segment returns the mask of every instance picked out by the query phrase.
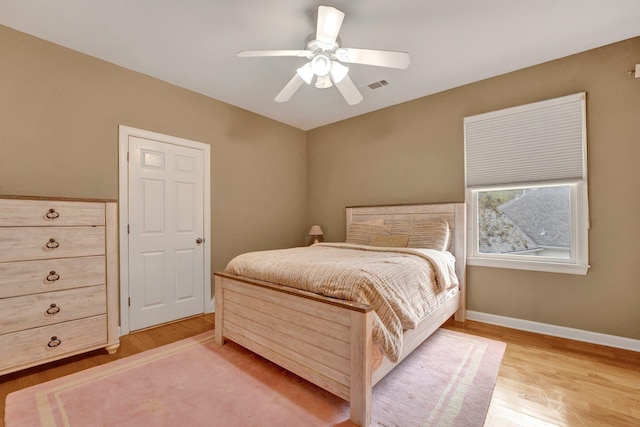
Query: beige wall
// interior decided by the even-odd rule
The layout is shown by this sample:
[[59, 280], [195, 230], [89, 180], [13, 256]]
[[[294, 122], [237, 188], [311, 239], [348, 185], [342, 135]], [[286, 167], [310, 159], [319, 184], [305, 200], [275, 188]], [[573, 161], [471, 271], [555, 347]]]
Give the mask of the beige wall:
[[245, 251], [304, 244], [306, 230], [306, 155], [305, 132], [149, 77], [0, 26], [0, 194], [106, 198], [118, 198], [118, 125], [125, 125], [211, 144], [212, 269], [222, 270], [232, 256]]
[[640, 339], [640, 221], [637, 213], [640, 208], [640, 168], [636, 167], [640, 154], [640, 82], [626, 74], [640, 59], [640, 37], [631, 40], [423, 98], [324, 127], [305, 132], [157, 80], [0, 26], [0, 194], [14, 194], [109, 198], [118, 197], [118, 125], [125, 125], [211, 144], [212, 242], [213, 271], [222, 269], [231, 257], [244, 251], [301, 245], [308, 226], [314, 223], [322, 224], [327, 240], [344, 240], [344, 206], [355, 205], [455, 201], [464, 201], [464, 175], [462, 120], [465, 116], [583, 91], [588, 92], [588, 113], [591, 223], [590, 273], [581, 276], [469, 267], [469, 306], [471, 310]]
[[461, 87], [313, 130], [307, 133], [308, 167], [308, 222], [321, 224], [328, 240], [343, 240], [345, 236], [344, 206], [356, 205], [456, 201], [464, 201], [463, 117], [485, 112], [583, 91], [587, 92], [589, 186], [590, 194], [590, 272], [584, 276], [474, 267], [468, 269], [468, 309], [482, 312], [631, 338], [640, 339], [640, 169], [640, 80], [627, 74], [640, 59], [640, 37], [619, 43]]

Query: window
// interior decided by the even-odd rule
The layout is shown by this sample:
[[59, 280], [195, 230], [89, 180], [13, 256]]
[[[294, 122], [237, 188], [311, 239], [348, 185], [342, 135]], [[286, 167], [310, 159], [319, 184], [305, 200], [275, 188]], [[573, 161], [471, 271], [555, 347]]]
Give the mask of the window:
[[585, 93], [565, 97], [465, 118], [465, 150], [467, 201], [469, 212], [468, 264], [475, 265], [580, 274], [586, 274], [588, 267], [588, 210], [586, 168]]

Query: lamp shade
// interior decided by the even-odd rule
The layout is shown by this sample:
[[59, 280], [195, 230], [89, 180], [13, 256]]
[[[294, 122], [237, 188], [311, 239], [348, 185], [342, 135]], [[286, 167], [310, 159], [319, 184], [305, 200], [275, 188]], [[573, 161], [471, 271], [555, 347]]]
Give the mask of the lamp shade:
[[323, 234], [323, 232], [320, 226], [318, 225], [313, 225], [310, 230], [308, 234], [310, 236], [322, 236]]

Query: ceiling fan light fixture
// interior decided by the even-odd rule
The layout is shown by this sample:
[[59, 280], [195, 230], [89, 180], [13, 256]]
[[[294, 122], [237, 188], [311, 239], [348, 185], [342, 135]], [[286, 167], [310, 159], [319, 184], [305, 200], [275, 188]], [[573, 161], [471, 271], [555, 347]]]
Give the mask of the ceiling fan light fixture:
[[330, 73], [332, 66], [332, 62], [330, 58], [326, 55], [322, 53], [318, 53], [320, 54], [315, 55], [311, 62], [311, 68], [316, 76], [321, 77], [326, 76]]
[[305, 83], [310, 84], [315, 74], [314, 73], [311, 66], [311, 62], [307, 62], [306, 64], [299, 68], [298, 68], [296, 72]]
[[340, 63], [336, 61], [332, 61], [331, 74], [332, 79], [335, 83], [339, 83], [345, 78], [349, 71], [349, 68]]
[[315, 87], [323, 89], [324, 88], [328, 88], [332, 86], [333, 85], [328, 75], [324, 75], [326, 76], [318, 76], [316, 80]]

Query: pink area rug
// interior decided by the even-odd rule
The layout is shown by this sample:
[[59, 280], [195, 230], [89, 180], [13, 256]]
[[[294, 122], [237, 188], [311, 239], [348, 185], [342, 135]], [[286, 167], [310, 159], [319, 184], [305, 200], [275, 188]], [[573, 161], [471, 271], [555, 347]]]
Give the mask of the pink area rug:
[[[350, 426], [348, 403], [232, 343], [219, 347], [214, 343], [211, 332], [12, 393], [7, 397], [5, 415], [6, 427], [51, 426], [343, 426]], [[446, 330], [441, 328], [373, 389], [372, 426], [483, 426], [505, 346], [499, 342]]]

